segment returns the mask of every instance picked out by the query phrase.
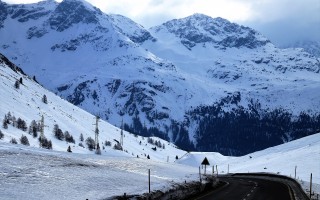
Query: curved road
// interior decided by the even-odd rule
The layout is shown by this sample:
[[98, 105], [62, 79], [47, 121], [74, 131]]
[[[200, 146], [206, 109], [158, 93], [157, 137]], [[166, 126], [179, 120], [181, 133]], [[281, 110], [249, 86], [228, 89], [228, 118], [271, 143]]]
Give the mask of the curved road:
[[250, 199], [259, 200], [293, 200], [292, 194], [289, 187], [284, 183], [273, 180], [269, 180], [265, 178], [240, 176], [228, 176], [226, 177], [219, 177], [219, 180], [227, 183], [227, 184], [215, 190], [210, 191], [195, 199], [200, 200], [226, 200], [224, 199], [231, 200], [252, 200]]

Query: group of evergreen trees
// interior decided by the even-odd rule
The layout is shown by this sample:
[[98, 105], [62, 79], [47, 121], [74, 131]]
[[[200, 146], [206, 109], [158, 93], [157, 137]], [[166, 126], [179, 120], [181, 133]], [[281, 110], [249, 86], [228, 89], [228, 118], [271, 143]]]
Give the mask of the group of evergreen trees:
[[156, 146], [156, 147], [165, 149], [165, 144], [163, 144], [159, 141], [157, 140], [153, 140], [153, 139], [149, 137], [147, 141], [148, 143]]
[[6, 114], [5, 115], [3, 121], [2, 127], [5, 129], [7, 129], [9, 124], [13, 125], [12, 126], [22, 130], [23, 131], [27, 131], [27, 126], [25, 121], [19, 117], [17, 120], [16, 117], [9, 112]]
[[64, 132], [60, 129], [58, 124], [55, 124], [53, 129], [53, 133], [55, 137], [59, 140], [64, 140], [69, 143], [75, 143], [75, 141], [72, 135], [67, 131], [66, 131], [63, 133]]
[[[19, 117], [17, 120], [16, 117], [9, 112], [4, 116], [2, 127], [5, 129], [8, 129], [8, 126], [9, 124], [25, 132], [27, 132], [35, 138], [37, 138], [38, 136], [38, 132], [42, 131], [41, 130], [41, 126], [40, 122], [38, 123], [34, 120], [31, 121], [29, 128], [29, 131], [28, 129], [25, 121]], [[41, 147], [49, 149], [52, 149], [52, 142], [44, 137], [40, 138], [42, 137], [39, 137], [39, 142], [40, 146]], [[20, 143], [24, 145], [28, 145], [29, 146], [30, 144], [27, 136], [23, 135], [22, 135], [20, 139]], [[17, 140], [14, 138], [12, 138], [10, 142], [14, 144], [17, 144]]]
[[[238, 156], [264, 149], [273, 146], [281, 144], [287, 141], [301, 138], [315, 133], [320, 132], [320, 114], [310, 114], [302, 111], [298, 116], [295, 116], [287, 110], [279, 108], [274, 110], [268, 109], [262, 109], [261, 104], [257, 101], [251, 100], [246, 108], [240, 105], [241, 97], [240, 91], [236, 93], [226, 97], [215, 103], [207, 106], [203, 105], [197, 107], [187, 112], [184, 121], [180, 122], [172, 120], [169, 126], [164, 126], [162, 130], [155, 127], [151, 127], [147, 128], [140, 120], [138, 115], [133, 117], [131, 125], [124, 124], [124, 130], [136, 134], [147, 137], [152, 135], [163, 139], [169, 141], [168, 135], [171, 134], [171, 141], [181, 148], [188, 151], [194, 150], [201, 151], [216, 151], [226, 155], [233, 155]], [[189, 131], [196, 131], [193, 138], [189, 138]], [[196, 142], [196, 147], [193, 143], [194, 139]], [[192, 130], [189, 124], [193, 124]]]
[[40, 147], [48, 149], [52, 149], [52, 144], [51, 140], [48, 140], [45, 136], [41, 136], [40, 135], [39, 140]]
[[294, 117], [287, 111], [283, 109], [276, 109], [272, 111], [268, 110], [263, 110], [259, 105], [251, 106], [247, 109], [239, 106], [231, 111], [225, 111], [220, 107], [216, 105], [214, 106], [203, 106], [199, 107], [189, 114], [191, 120], [195, 120], [199, 122], [199, 124], [196, 136], [197, 142], [197, 150], [204, 151], [216, 151], [226, 155], [230, 155], [239, 156], [281, 144], [292, 139], [297, 139], [316, 133], [320, 131], [320, 115], [310, 115], [303, 112], [298, 116]]

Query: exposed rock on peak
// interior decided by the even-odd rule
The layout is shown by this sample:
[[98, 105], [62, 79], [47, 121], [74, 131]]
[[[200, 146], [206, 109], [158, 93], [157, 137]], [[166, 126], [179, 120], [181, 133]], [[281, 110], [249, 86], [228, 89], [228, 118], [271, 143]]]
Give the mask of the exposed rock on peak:
[[222, 18], [214, 18], [201, 14], [195, 14], [188, 17], [180, 19], [175, 19], [167, 22], [160, 26], [154, 28], [157, 32], [164, 29], [180, 38], [181, 38], [181, 43], [189, 49], [200, 43], [211, 43], [220, 45], [222, 47], [230, 47], [242, 48], [240, 47], [254, 48], [262, 46], [270, 42], [270, 41], [259, 33], [254, 30], [250, 28], [238, 25]]
[[67, 29], [74, 24], [77, 24], [81, 22], [88, 24], [93, 23], [98, 23], [99, 21], [97, 15], [102, 15], [102, 12], [98, 9], [88, 4], [81, 0], [63, 0], [58, 6], [52, 14], [49, 20], [50, 27], [60, 32], [66, 29]]

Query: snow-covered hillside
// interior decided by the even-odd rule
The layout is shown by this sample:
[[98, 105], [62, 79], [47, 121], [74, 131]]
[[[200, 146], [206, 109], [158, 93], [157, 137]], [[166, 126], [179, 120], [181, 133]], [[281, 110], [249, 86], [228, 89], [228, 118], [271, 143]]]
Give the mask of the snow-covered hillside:
[[[297, 173], [296, 178], [305, 181], [310, 181], [310, 174], [313, 173], [313, 181], [320, 186], [320, 133], [309, 136], [284, 144], [239, 157], [232, 157], [224, 156], [218, 153], [192, 152], [184, 156], [178, 160], [178, 163], [197, 167], [199, 162], [200, 164], [205, 156], [207, 158], [211, 165], [218, 166], [219, 173], [227, 173], [229, 164], [229, 173], [263, 172], [277, 173], [288, 176], [294, 177], [295, 165], [297, 168]], [[212, 172], [212, 167], [207, 170]]]
[[302, 48], [307, 52], [319, 58], [320, 56], [320, 41], [304, 40], [300, 41], [297, 41], [291, 44], [285, 45], [281, 47], [283, 48]]
[[[213, 18], [200, 14], [195, 14], [186, 18], [173, 20], [147, 30], [142, 26], [123, 16], [117, 15], [108, 15], [82, 0], [65, 0], [60, 3], [52, 1], [45, 1], [33, 4], [11, 5], [0, 1], [0, 51], [17, 64], [30, 76], [35, 76], [40, 83], [63, 98], [93, 114], [97, 115], [120, 128], [123, 119], [125, 130], [146, 136], [155, 135], [166, 139], [186, 149], [217, 151], [231, 155], [241, 155], [285, 142], [315, 133], [319, 130], [320, 112], [319, 108], [320, 66], [319, 59], [299, 49], [278, 49], [265, 37], [251, 28], [232, 23], [222, 18]], [[251, 135], [255, 141], [246, 149], [235, 145], [223, 146], [225, 142], [211, 139], [223, 134], [221, 129], [239, 135], [227, 137], [231, 142], [247, 146], [238, 136]], [[242, 128], [237, 128], [237, 133], [224, 127], [208, 127], [213, 119], [219, 118], [226, 124], [231, 120], [220, 118], [230, 115], [246, 121], [237, 124]], [[278, 116], [290, 116], [286, 120], [296, 124], [285, 127], [273, 127], [274, 121], [279, 121]], [[257, 134], [255, 129], [260, 123], [270, 124]], [[253, 124], [251, 128], [242, 124]], [[207, 135], [209, 129], [214, 132]], [[258, 141], [267, 141], [261, 145]]]
[[[319, 171], [319, 164], [320, 133], [285, 144], [241, 157], [225, 157], [218, 153], [188, 153], [178, 149], [174, 145], [153, 136], [154, 141], [161, 142], [163, 148], [157, 146], [157, 151], [153, 150], [156, 146], [148, 143], [148, 139], [125, 132], [123, 146], [125, 151], [119, 151], [112, 148], [120, 138], [121, 130], [102, 120], [99, 123], [99, 138], [102, 150], [102, 155], [96, 155], [93, 151], [89, 151], [84, 141], [84, 147], [79, 146], [81, 132], [85, 138], [94, 137], [95, 117], [48, 91], [27, 76], [17, 67], [1, 55], [0, 60], [0, 82], [2, 86], [0, 90], [1, 103], [0, 114], [3, 118], [10, 112], [12, 116], [25, 120], [28, 124], [33, 120], [40, 120], [44, 115], [44, 136], [52, 141], [53, 150], [39, 148], [39, 141], [26, 131], [21, 130], [9, 123], [6, 129], [2, 125], [0, 129], [4, 136], [0, 140], [0, 197], [6, 199], [59, 199], [63, 198], [74, 199], [84, 198], [95, 199], [105, 199], [116, 195], [131, 194], [141, 194], [148, 191], [148, 169], [151, 169], [151, 189], [164, 191], [179, 183], [198, 180], [198, 167], [203, 159], [207, 157], [212, 165], [218, 165], [219, 173], [226, 173], [228, 163], [232, 172], [268, 172], [285, 174], [293, 176], [294, 166], [297, 166], [299, 180], [308, 181], [309, 173], [314, 173], [314, 183], [320, 184]], [[53, 133], [54, 124], [58, 124], [63, 131], [68, 131], [76, 139], [74, 144], [58, 140]], [[20, 144], [10, 144], [11, 139], [14, 138], [20, 143], [19, 139], [24, 134], [28, 139], [30, 146]], [[22, 83], [17, 89], [14, 84], [22, 78]], [[70, 144], [73, 154], [65, 151]], [[47, 104], [42, 101], [43, 95], [47, 95]], [[106, 140], [112, 142], [111, 146], [104, 145]], [[151, 159], [146, 159], [148, 154]]]
[[15, 199], [59, 199], [63, 198], [74, 199], [107, 199], [113, 196], [127, 194], [141, 194], [148, 191], [148, 169], [151, 169], [151, 189], [164, 191], [178, 183], [198, 180], [198, 166], [206, 156], [211, 164], [207, 169], [207, 174], [210, 174], [212, 165], [218, 165], [219, 174], [223, 174], [227, 173], [228, 165], [231, 173], [239, 172], [243, 173], [250, 172], [268, 172], [294, 176], [294, 167], [297, 166], [297, 178], [308, 187], [310, 173], [313, 173], [313, 189], [318, 195], [320, 191], [319, 162], [320, 133], [299, 140], [241, 157], [225, 157], [218, 153], [191, 153], [184, 156], [177, 163], [168, 163], [143, 159], [131, 158], [124, 155], [109, 154], [97, 155], [79, 154], [47, 150], [6, 143], [0, 140], [0, 163], [0, 183], [2, 187], [0, 189], [0, 197], [8, 200]]
[[[0, 82], [1, 86], [0, 90], [1, 106], [0, 111], [1, 127], [0, 129], [4, 136], [1, 141], [10, 142], [13, 138], [19, 143], [22, 135], [26, 136], [29, 142], [31, 147], [39, 147], [39, 141], [40, 131], [37, 137], [33, 137], [32, 131], [29, 133], [31, 123], [34, 119], [38, 124], [44, 116], [44, 136], [48, 139], [52, 141], [53, 150], [62, 151], [67, 151], [69, 144], [74, 153], [94, 154], [94, 151], [89, 151], [86, 142], [87, 137], [95, 138], [94, 130], [95, 130], [96, 117], [85, 111], [64, 100], [47, 90], [30, 78], [19, 71], [17, 67], [0, 54]], [[123, 131], [123, 151], [118, 151], [113, 149], [114, 145], [118, 143], [121, 139], [121, 129], [117, 128], [102, 120], [99, 120], [99, 140], [102, 154], [110, 154], [129, 157], [138, 157], [145, 160], [149, 154], [150, 159], [165, 162], [175, 162], [175, 156], [179, 157], [187, 153], [176, 148], [176, 146], [156, 137], [146, 138]], [[9, 113], [17, 119], [19, 118], [26, 122], [26, 130], [24, 131], [13, 126], [12, 121], [5, 130], [3, 123], [5, 116]], [[58, 140], [54, 135], [53, 131], [56, 123], [64, 134], [67, 130], [73, 136], [75, 143], [67, 142], [64, 140]], [[20, 80], [22, 77], [22, 82], [18, 90], [15, 86], [16, 81]], [[47, 98], [47, 104], [42, 101], [44, 94]], [[82, 133], [84, 141], [79, 140]], [[104, 144], [107, 141], [111, 143], [108, 145]], [[151, 138], [154, 144], [151, 144]], [[83, 147], [79, 146], [81, 142]]]
[[305, 190], [305, 191], [309, 191], [310, 185], [310, 177], [312, 172], [312, 189], [316, 194], [320, 195], [320, 132], [311, 136], [309, 136], [277, 146], [243, 156], [239, 157], [230, 157], [224, 156], [219, 153], [211, 152], [192, 152], [179, 159], [178, 163], [191, 166], [197, 167], [199, 162], [200, 164], [206, 156], [210, 164], [210, 165], [207, 169], [208, 174], [212, 173], [212, 166], [214, 166], [216, 174], [216, 165], [218, 168], [218, 173], [223, 174], [228, 173], [245, 173], [264, 172], [285, 175], [294, 178], [296, 168], [296, 178]]

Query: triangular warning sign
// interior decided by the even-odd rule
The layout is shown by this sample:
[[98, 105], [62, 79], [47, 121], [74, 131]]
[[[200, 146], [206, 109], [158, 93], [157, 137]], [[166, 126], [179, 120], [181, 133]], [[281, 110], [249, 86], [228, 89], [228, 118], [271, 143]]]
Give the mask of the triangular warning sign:
[[207, 158], [205, 157], [201, 164], [202, 165], [210, 165], [210, 164]]

